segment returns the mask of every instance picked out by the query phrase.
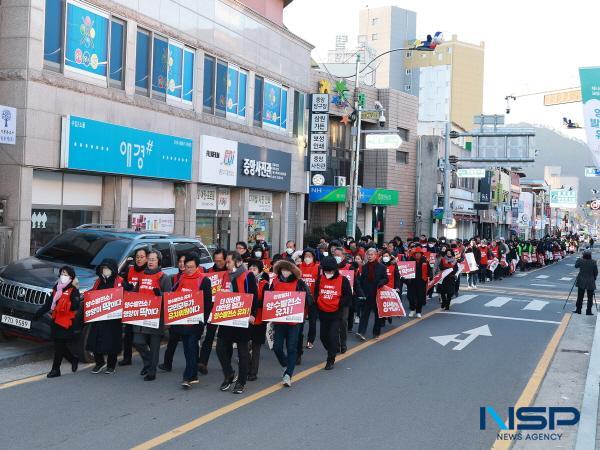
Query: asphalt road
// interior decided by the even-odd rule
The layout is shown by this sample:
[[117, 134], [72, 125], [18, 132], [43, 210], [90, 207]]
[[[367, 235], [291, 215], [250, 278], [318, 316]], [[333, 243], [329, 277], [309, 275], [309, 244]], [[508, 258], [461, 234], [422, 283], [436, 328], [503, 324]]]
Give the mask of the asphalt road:
[[90, 374], [89, 367], [72, 376], [64, 365], [62, 377], [50, 380], [43, 377], [26, 378], [0, 387], [0, 445], [4, 448], [129, 448], [141, 444], [146, 448], [159, 444], [163, 448], [202, 448], [239, 449], [247, 446], [265, 448], [391, 448], [462, 449], [491, 448], [497, 432], [488, 419], [489, 430], [479, 430], [479, 407], [490, 406], [501, 413], [517, 401], [563, 317], [573, 307], [562, 308], [575, 276], [574, 257], [545, 268], [484, 285], [475, 291], [461, 288], [460, 297], [454, 300], [450, 312], [439, 312], [437, 298], [428, 301], [423, 319], [396, 319], [381, 340], [359, 344], [353, 335], [348, 336], [353, 348], [337, 362], [334, 371], [323, 371], [325, 354], [320, 344], [305, 352], [302, 365], [297, 368], [293, 388], [280, 388], [281, 371], [267, 346], [263, 347], [258, 381], [248, 383], [242, 396], [219, 392], [218, 387], [222, 379], [216, 354], [211, 355], [208, 374], [189, 392], [179, 388], [183, 366], [182, 349], [177, 350], [173, 373], [160, 373], [155, 382], [144, 382], [139, 375], [139, 360], [131, 367], [119, 368], [114, 376]]

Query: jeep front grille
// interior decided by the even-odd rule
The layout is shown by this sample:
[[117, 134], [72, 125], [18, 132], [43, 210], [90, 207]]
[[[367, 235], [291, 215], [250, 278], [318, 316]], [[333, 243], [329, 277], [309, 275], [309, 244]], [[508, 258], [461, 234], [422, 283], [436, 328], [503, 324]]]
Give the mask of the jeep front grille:
[[45, 303], [50, 294], [48, 291], [37, 289], [20, 284], [4, 280], [0, 280], [0, 295], [11, 300], [37, 305], [41, 305]]

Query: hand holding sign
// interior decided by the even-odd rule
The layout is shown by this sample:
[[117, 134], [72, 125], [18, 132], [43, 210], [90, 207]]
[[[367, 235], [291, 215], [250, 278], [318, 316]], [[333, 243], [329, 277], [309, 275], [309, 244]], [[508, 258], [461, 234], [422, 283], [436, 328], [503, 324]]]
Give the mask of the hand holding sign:
[[408, 279], [414, 279], [416, 271], [416, 261], [398, 261], [397, 264], [399, 272], [401, 278]]
[[376, 300], [378, 312], [380, 318], [391, 317], [404, 317], [406, 314], [400, 298], [397, 292], [394, 289], [384, 286], [378, 290]]
[[124, 297], [122, 323], [158, 329], [160, 326], [161, 308], [162, 298], [151, 294], [135, 292], [125, 292]]
[[202, 292], [196, 291], [184, 291], [165, 293], [163, 301], [164, 319], [166, 325], [194, 325], [203, 322], [204, 305]]
[[114, 289], [95, 290], [84, 292], [84, 323], [108, 320], [121, 319], [123, 308], [123, 288], [112, 288]]
[[215, 300], [212, 313], [211, 323], [215, 325], [226, 326], [230, 326], [242, 328], [248, 328], [253, 299], [253, 295], [249, 294], [220, 291], [215, 294]]

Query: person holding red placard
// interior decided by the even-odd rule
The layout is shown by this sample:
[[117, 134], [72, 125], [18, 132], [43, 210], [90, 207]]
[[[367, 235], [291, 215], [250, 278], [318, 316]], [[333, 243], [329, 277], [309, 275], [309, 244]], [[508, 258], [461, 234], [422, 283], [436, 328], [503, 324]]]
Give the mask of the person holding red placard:
[[[156, 377], [156, 371], [159, 359], [160, 343], [163, 332], [162, 317], [161, 324], [158, 329], [134, 325], [133, 330], [134, 334], [133, 345], [142, 358], [144, 366], [140, 373], [144, 377], [144, 381], [153, 381]], [[140, 276], [139, 281], [136, 288], [136, 292], [152, 293], [157, 296], [161, 296], [163, 292], [170, 292], [172, 287], [171, 281], [170, 277], [161, 271], [160, 262], [162, 258], [161, 253], [155, 250], [148, 251], [147, 267]]]
[[258, 307], [254, 323], [250, 325], [250, 348], [249, 367], [247, 381], [256, 381], [259, 367], [261, 346], [265, 343], [266, 329], [267, 324], [262, 321], [262, 312], [264, 293], [269, 284], [269, 275], [263, 271], [264, 267], [262, 261], [250, 258], [247, 262], [249, 271], [253, 273], [257, 281], [258, 297]]
[[[120, 319], [113, 319], [94, 322], [90, 323], [90, 329], [86, 345], [86, 350], [94, 354], [95, 365], [91, 372], [95, 374], [99, 374], [106, 365], [105, 374], [114, 374], [117, 362], [117, 355], [121, 352], [122, 342], [122, 324]], [[123, 280], [118, 274], [117, 262], [112, 259], [104, 259], [96, 269], [96, 273], [98, 277], [92, 288], [92, 291], [118, 288], [123, 286]], [[105, 354], [107, 358], [105, 364]]]
[[[220, 391], [227, 391], [234, 384], [235, 374], [231, 364], [233, 353], [233, 344], [236, 342], [239, 361], [239, 373], [233, 389], [233, 394], [242, 394], [247, 380], [248, 370], [250, 330], [246, 328], [227, 326], [220, 326], [218, 330], [216, 351], [224, 374], [224, 380], [220, 387]], [[227, 253], [226, 264], [230, 281], [231, 292], [253, 294], [253, 299], [249, 321], [252, 325], [257, 314], [258, 304], [258, 285], [252, 272], [248, 271], [244, 265], [240, 254], [234, 250]]]
[[442, 300], [441, 308], [445, 310], [449, 310], [451, 299], [455, 294], [456, 273], [458, 269], [457, 262], [452, 249], [448, 248], [445, 253], [440, 262], [440, 269], [442, 272], [448, 269], [452, 269], [452, 272], [445, 276], [438, 288]]
[[[320, 267], [316, 257], [316, 251], [309, 247], [303, 251], [301, 264], [299, 266], [302, 278], [309, 288], [314, 297], [314, 289], [317, 277], [319, 276]], [[308, 316], [309, 327], [306, 348], [311, 349], [313, 348], [316, 337], [316, 326], [318, 311], [314, 302], [310, 305], [305, 305]], [[304, 324], [302, 324], [299, 339], [299, 358], [302, 353], [303, 334]]]
[[[287, 387], [291, 387], [293, 373], [295, 368], [298, 340], [301, 324], [293, 323], [282, 323], [274, 322], [274, 341], [273, 350], [279, 362], [284, 369], [282, 381], [283, 385]], [[305, 303], [312, 304], [312, 299], [310, 290], [302, 279], [302, 273], [300, 269], [291, 262], [284, 260], [280, 260], [274, 265], [273, 269], [276, 275], [269, 289], [272, 291], [282, 291], [289, 292], [293, 291], [306, 292]], [[283, 351], [284, 341], [286, 345], [287, 353]]]
[[322, 259], [321, 264], [322, 273], [319, 276], [315, 285], [315, 295], [318, 311], [319, 309], [320, 331], [320, 338], [327, 352], [327, 361], [325, 366], [325, 370], [329, 370], [333, 369], [338, 348], [339, 342], [339, 329], [342, 316], [343, 307], [347, 306], [352, 300], [352, 291], [350, 283], [346, 277], [340, 275], [335, 258], [329, 256]]
[[375, 339], [379, 338], [381, 326], [381, 321], [379, 317], [376, 302], [376, 297], [378, 289], [387, 284], [388, 280], [386, 268], [378, 259], [377, 251], [374, 247], [367, 250], [367, 262], [363, 268], [361, 276], [359, 280], [366, 299], [361, 316], [358, 331], [356, 335], [362, 342], [366, 340], [365, 336], [371, 312], [374, 314], [373, 335]]
[[407, 284], [407, 295], [409, 302], [409, 309], [410, 307], [409, 317], [414, 317], [421, 318], [422, 308], [426, 301], [427, 283], [430, 278], [430, 266], [423, 254], [423, 250], [419, 245], [412, 250], [412, 255], [409, 259], [409, 261], [415, 261], [415, 278], [406, 280]]

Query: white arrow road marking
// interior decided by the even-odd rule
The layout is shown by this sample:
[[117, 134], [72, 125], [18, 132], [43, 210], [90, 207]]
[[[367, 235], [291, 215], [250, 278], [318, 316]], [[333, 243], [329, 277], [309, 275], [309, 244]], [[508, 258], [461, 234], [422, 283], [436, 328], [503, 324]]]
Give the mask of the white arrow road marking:
[[461, 295], [455, 299], [451, 300], [453, 305], [457, 304], [461, 304], [466, 302], [478, 296], [476, 295]]
[[539, 300], [532, 300], [521, 310], [525, 310], [540, 311], [550, 302]]
[[[461, 333], [457, 334], [429, 337], [433, 340], [437, 342], [443, 346], [445, 346], [451, 342], [458, 343], [452, 350], [462, 350], [472, 342], [479, 336], [492, 336], [491, 332], [487, 324], [480, 327], [465, 331]], [[467, 334], [468, 336], [463, 339], [457, 339], [460, 334]]]
[[484, 306], [489, 307], [501, 307], [507, 303], [513, 298], [510, 297], [497, 297], [492, 300], [484, 305]]
[[564, 277], [560, 278], [560, 281], [571, 281], [572, 279], [572, 277]]
[[546, 279], [550, 277], [547, 275], [539, 275], [537, 276], [536, 277], [536, 278], [541, 279]]

